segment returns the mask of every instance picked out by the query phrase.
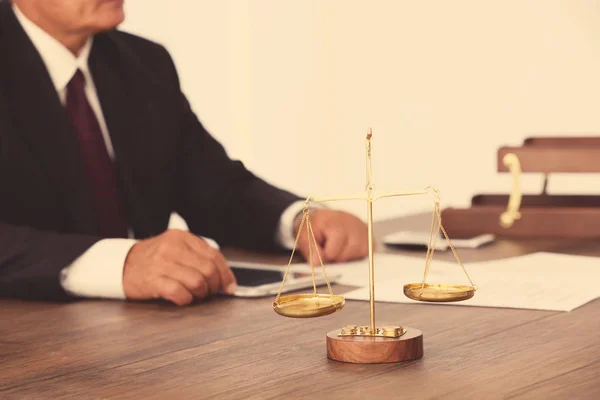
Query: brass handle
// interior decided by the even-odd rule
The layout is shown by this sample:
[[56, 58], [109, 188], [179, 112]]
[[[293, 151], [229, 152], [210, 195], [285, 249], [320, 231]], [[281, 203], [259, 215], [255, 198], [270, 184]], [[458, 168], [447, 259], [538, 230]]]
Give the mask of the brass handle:
[[519, 158], [513, 153], [508, 153], [504, 156], [503, 161], [504, 165], [509, 169], [513, 177], [513, 187], [509, 199], [506, 211], [501, 214], [500, 219], [500, 225], [505, 228], [509, 228], [513, 225], [514, 221], [521, 218], [521, 214], [519, 211], [521, 203], [522, 197], [520, 186], [520, 180], [521, 168]]

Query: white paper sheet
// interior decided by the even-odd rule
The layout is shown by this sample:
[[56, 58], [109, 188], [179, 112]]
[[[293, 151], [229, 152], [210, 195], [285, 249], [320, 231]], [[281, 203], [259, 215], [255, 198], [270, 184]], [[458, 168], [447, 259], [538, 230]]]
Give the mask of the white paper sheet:
[[[562, 311], [570, 311], [600, 297], [600, 257], [577, 256], [540, 252], [523, 256], [476, 263], [464, 263], [466, 269], [478, 289], [474, 297], [465, 301], [450, 303], [434, 303], [418, 302], [406, 297], [403, 292], [403, 286], [408, 283], [418, 283], [422, 281], [425, 262], [424, 257], [420, 258], [389, 254], [377, 254], [375, 260], [375, 300], [384, 302], [496, 307]], [[369, 300], [369, 279], [368, 260], [352, 263], [331, 265], [327, 268], [342, 273], [338, 283], [359, 286], [363, 288], [342, 294], [348, 300]], [[455, 262], [439, 261], [434, 259], [427, 279], [427, 283], [469, 284], [459, 264]]]

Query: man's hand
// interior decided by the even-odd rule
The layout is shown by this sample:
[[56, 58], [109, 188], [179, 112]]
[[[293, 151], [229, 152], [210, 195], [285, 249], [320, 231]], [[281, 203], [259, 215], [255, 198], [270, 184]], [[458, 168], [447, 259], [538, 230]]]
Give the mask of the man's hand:
[[[366, 224], [358, 218], [346, 212], [327, 209], [319, 209], [311, 212], [310, 219], [316, 241], [319, 247], [319, 252], [324, 262], [343, 262], [358, 259], [362, 259], [368, 255], [368, 229]], [[307, 227], [305, 222], [298, 244], [298, 251], [303, 255], [306, 260], [309, 260], [309, 245], [307, 233]], [[314, 248], [313, 242], [313, 265], [319, 265], [319, 260]], [[302, 216], [301, 214], [296, 221], [295, 230], [295, 234], [297, 235]]]
[[151, 239], [143, 240], [133, 246], [129, 252], [125, 262], [123, 277], [123, 284], [126, 297], [132, 300], [141, 300], [159, 298], [163, 298], [179, 305], [186, 305], [191, 303], [194, 298], [203, 298], [222, 291], [230, 295], [236, 290], [236, 280], [223, 255], [204, 240], [188, 232], [177, 230], [169, 230], [164, 233]]

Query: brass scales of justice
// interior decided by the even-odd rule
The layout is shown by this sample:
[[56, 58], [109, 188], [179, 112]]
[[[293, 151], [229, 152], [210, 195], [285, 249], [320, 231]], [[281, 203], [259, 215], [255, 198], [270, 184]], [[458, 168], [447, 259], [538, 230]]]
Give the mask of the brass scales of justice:
[[[389, 197], [432, 194], [434, 199], [434, 208], [432, 216], [429, 242], [426, 254], [424, 274], [422, 282], [405, 284], [403, 290], [405, 295], [412, 300], [427, 302], [453, 302], [466, 300], [474, 296], [476, 288], [460, 259], [441, 221], [439, 190], [429, 187], [421, 190], [389, 192], [378, 195], [374, 194], [371, 170], [371, 144], [372, 132], [370, 128], [366, 138], [366, 188], [364, 192], [353, 196], [321, 198], [313, 197], [307, 198], [294, 246], [277, 295], [273, 303], [273, 310], [280, 315], [293, 318], [305, 318], [325, 316], [341, 310], [345, 304], [345, 297], [334, 294], [313, 232], [310, 217], [311, 202], [317, 203], [342, 200], [367, 200], [367, 206], [370, 311], [370, 326], [349, 325], [327, 333], [327, 357], [337, 361], [355, 363], [379, 363], [409, 361], [423, 356], [423, 345], [422, 332], [414, 328], [398, 326], [389, 326], [377, 327], [375, 323], [374, 271], [373, 202], [382, 198]], [[454, 256], [468, 278], [470, 285], [426, 283], [435, 247], [435, 243], [441, 229]], [[304, 226], [305, 226], [309, 245], [309, 257], [313, 280], [313, 293], [282, 295], [283, 288]], [[327, 285], [329, 294], [318, 294], [315, 279], [315, 268], [312, 255], [313, 245], [319, 260]]]

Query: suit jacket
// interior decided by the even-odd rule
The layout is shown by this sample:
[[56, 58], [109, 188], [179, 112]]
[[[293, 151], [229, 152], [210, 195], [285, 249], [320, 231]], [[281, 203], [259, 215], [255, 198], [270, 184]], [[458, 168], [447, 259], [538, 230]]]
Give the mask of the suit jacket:
[[[95, 37], [89, 63], [115, 152], [120, 188], [125, 200], [129, 221], [137, 239], [158, 235], [166, 229], [172, 212], [177, 212], [184, 218], [193, 233], [213, 238], [222, 245], [266, 251], [276, 250], [275, 235], [282, 212], [300, 197], [273, 186], [249, 172], [241, 163], [230, 159], [223, 148], [201, 125], [180, 89], [177, 73], [171, 58], [162, 46], [138, 37], [115, 30], [99, 34]], [[90, 204], [82, 163], [71, 126], [42, 59], [16, 19], [9, 3], [0, 1], [0, 296], [46, 299], [62, 299], [67, 297], [60, 285], [59, 272], [100, 239]]]

